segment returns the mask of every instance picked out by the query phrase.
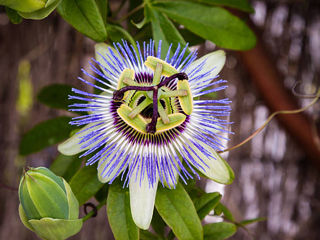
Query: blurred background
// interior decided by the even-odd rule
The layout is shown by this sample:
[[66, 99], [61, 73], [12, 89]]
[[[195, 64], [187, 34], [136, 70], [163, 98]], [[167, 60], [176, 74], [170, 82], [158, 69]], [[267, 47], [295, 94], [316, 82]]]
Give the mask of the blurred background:
[[[94, 54], [94, 42], [74, 30], [55, 13], [41, 21], [24, 20], [22, 24], [16, 25], [11, 24], [1, 6], [0, 11], [0, 137], [0, 192], [0, 239], [36, 239], [35, 235], [24, 227], [19, 219], [17, 190], [21, 171], [24, 166], [48, 166], [57, 155], [56, 145], [38, 153], [23, 157], [18, 154], [19, 141], [24, 132], [40, 122], [63, 114], [58, 110], [53, 110], [37, 102], [36, 95], [41, 88], [52, 83], [67, 83], [82, 89], [86, 88], [76, 77], [82, 75], [81, 67], [86, 68], [88, 61]], [[320, 113], [319, 101], [315, 106], [302, 114], [280, 116], [271, 122], [265, 130], [248, 143], [230, 152], [227, 159], [235, 172], [236, 178], [233, 184], [224, 188], [224, 196], [222, 202], [228, 206], [237, 220], [259, 217], [267, 217], [264, 221], [248, 226], [248, 231], [241, 229], [230, 239], [257, 239], [261, 240], [278, 239], [320, 239], [320, 145], [319, 141]], [[256, 33], [258, 38], [257, 47], [247, 52], [227, 51], [227, 63], [220, 77], [229, 81], [229, 87], [226, 91], [226, 96], [233, 101], [231, 119], [233, 133], [229, 146], [233, 146], [249, 136], [254, 130], [261, 126], [267, 117], [274, 111], [299, 108], [309, 103], [320, 84], [320, 0], [263, 0], [251, 2], [256, 12], [248, 17], [249, 23]], [[84, 223], [84, 229], [71, 239], [114, 239], [107, 224], [105, 210], [100, 210], [98, 216]], [[196, 46], [201, 56], [216, 48], [213, 44], [207, 41]], [[118, 5], [117, 1], [112, 1], [112, 5]]]

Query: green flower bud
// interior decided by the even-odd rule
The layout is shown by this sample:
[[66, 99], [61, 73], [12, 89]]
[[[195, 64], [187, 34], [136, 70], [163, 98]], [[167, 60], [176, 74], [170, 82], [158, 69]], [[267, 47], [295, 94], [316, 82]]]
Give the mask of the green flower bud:
[[0, 0], [0, 5], [4, 5], [8, 7], [17, 11], [23, 18], [32, 19], [42, 19], [46, 17], [58, 6], [61, 1], [62, 0]]
[[19, 196], [20, 202], [19, 211], [20, 219], [26, 227], [35, 232], [42, 238], [48, 240], [63, 240], [79, 232], [82, 226], [82, 220], [78, 219], [79, 213], [79, 204], [68, 183], [62, 178], [57, 176], [47, 168], [40, 167], [38, 168], [32, 168], [26, 172], [24, 174], [20, 182], [19, 191]]

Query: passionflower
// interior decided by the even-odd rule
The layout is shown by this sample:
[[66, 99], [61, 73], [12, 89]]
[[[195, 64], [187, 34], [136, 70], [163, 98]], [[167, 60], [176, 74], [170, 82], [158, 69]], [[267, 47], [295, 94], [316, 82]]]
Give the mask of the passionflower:
[[183, 181], [201, 173], [214, 181], [225, 184], [231, 183], [234, 177], [232, 170], [217, 152], [223, 148], [223, 143], [227, 137], [229, 123], [226, 118], [230, 111], [230, 101], [226, 99], [202, 100], [201, 96], [221, 90], [226, 88], [225, 80], [218, 79], [217, 75], [225, 63], [225, 53], [221, 50], [210, 53], [197, 60], [197, 51], [187, 54], [187, 46], [182, 49], [179, 44], [171, 57], [171, 44], [166, 54], [162, 52], [160, 41], [156, 50], [154, 42], [150, 40], [149, 44], [131, 46], [127, 42], [115, 43], [113, 48], [101, 43], [96, 45], [96, 59], [92, 59], [90, 66], [92, 73], [82, 70], [86, 75], [96, 82], [92, 83], [82, 78], [78, 78], [90, 86], [102, 91], [100, 95], [73, 89], [74, 95], [69, 98], [89, 102], [70, 105], [70, 111], [88, 112], [88, 114], [73, 118], [70, 124], [79, 126], [86, 125], [68, 140], [58, 146], [58, 150], [65, 155], [72, 155], [85, 151], [81, 156], [90, 156], [86, 165], [91, 165], [98, 162], [98, 177], [100, 181], [111, 183], [120, 175], [125, 187], [129, 185], [130, 205], [133, 219], [138, 227], [145, 229], [149, 227], [152, 216], [158, 182], [163, 186], [174, 188], [179, 178]]

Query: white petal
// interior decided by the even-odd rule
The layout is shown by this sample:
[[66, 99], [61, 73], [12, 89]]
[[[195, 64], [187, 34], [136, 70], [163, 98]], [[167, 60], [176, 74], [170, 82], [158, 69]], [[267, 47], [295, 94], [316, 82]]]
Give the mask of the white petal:
[[[234, 178], [234, 174], [233, 171], [226, 161], [211, 147], [205, 143], [200, 141], [196, 142], [199, 144], [208, 152], [212, 155], [211, 156], [201, 151], [190, 141], [186, 138], [183, 138], [183, 141], [181, 141], [189, 151], [193, 158], [202, 168], [198, 168], [199, 171], [205, 175], [210, 179], [223, 184], [231, 184]], [[194, 153], [188, 149], [188, 145], [196, 152]], [[192, 165], [196, 165], [191, 162], [188, 158], [187, 158]]]
[[[211, 71], [209, 76], [205, 77], [205, 79], [209, 79], [211, 80], [215, 77], [216, 77], [223, 67], [225, 63], [226, 59], [226, 55], [224, 51], [223, 50], [219, 50], [208, 54], [204, 56], [190, 64], [186, 70], [187, 75], [188, 74], [195, 68], [204, 61], [206, 61], [204, 65], [201, 70], [195, 75], [198, 76], [205, 73], [209, 71]], [[199, 86], [206, 85], [209, 83], [205, 81], [200, 82], [196, 81], [197, 87]], [[196, 83], [191, 81], [190, 83], [191, 87]]]
[[[122, 165], [128, 152], [127, 150], [122, 156], [117, 165], [112, 165], [119, 159], [117, 159], [120, 155], [120, 154], [123, 150], [123, 143], [122, 146], [119, 146], [115, 149], [112, 152], [107, 158], [103, 158], [99, 160], [98, 169], [97, 167], [98, 173], [98, 178], [100, 182], [104, 183], [108, 182], [113, 179], [116, 174], [120, 174], [125, 168], [118, 172]], [[107, 167], [107, 165], [113, 158], [113, 160]], [[107, 174], [110, 170], [110, 174], [106, 175]], [[124, 145], [128, 143], [124, 142]]]
[[130, 181], [129, 186], [130, 204], [132, 216], [135, 223], [139, 228], [146, 230], [149, 228], [153, 214], [156, 193], [157, 191], [158, 180], [152, 185], [154, 186], [149, 185], [147, 174], [144, 175], [144, 179], [140, 182], [140, 175], [136, 178], [135, 172], [134, 172]]
[[[87, 125], [80, 130], [79, 129], [79, 133], [74, 134], [74, 135], [64, 142], [58, 145], [58, 151], [63, 154], [69, 156], [75, 155], [88, 149], [93, 145], [97, 143], [95, 143], [85, 148], [81, 148], [81, 145], [79, 144], [82, 139], [80, 138], [86, 135], [90, 132], [98, 129], [102, 126], [100, 125], [95, 127], [91, 127], [98, 124], [100, 122], [94, 122], [96, 123], [91, 123]], [[86, 129], [88, 129], [87, 131], [83, 131]]]
[[[96, 44], [95, 45], [95, 59], [100, 63], [108, 70], [111, 72], [114, 72], [114, 70], [107, 64], [103, 58], [104, 57], [108, 60], [107, 56], [110, 56], [109, 49], [110, 47], [111, 49], [117, 58], [122, 58], [116, 50], [110, 45], [103, 43], [98, 43]], [[110, 76], [110, 72], [109, 74], [105, 69], [101, 68], [101, 69], [106, 76]], [[114, 67], [118, 69], [118, 68], [115, 64]]]
[[170, 173], [174, 176], [171, 177], [168, 169], [168, 182], [165, 177], [163, 180], [164, 186], [170, 189], [174, 189], [179, 179], [179, 173], [180, 169], [178, 164], [174, 156], [175, 153], [171, 152], [169, 147], [162, 146], [165, 152], [166, 158], [167, 156], [168, 165], [172, 166], [172, 173]]

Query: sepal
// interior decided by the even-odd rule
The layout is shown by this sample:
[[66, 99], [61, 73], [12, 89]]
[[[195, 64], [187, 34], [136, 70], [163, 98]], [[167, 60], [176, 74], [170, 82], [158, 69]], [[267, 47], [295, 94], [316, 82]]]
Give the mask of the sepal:
[[74, 235], [80, 231], [82, 227], [83, 221], [80, 219], [73, 220], [59, 219], [45, 218], [43, 218], [39, 220], [30, 220], [28, 221], [38, 235], [42, 238], [46, 240], [63, 240], [68, 238], [69, 237]]

